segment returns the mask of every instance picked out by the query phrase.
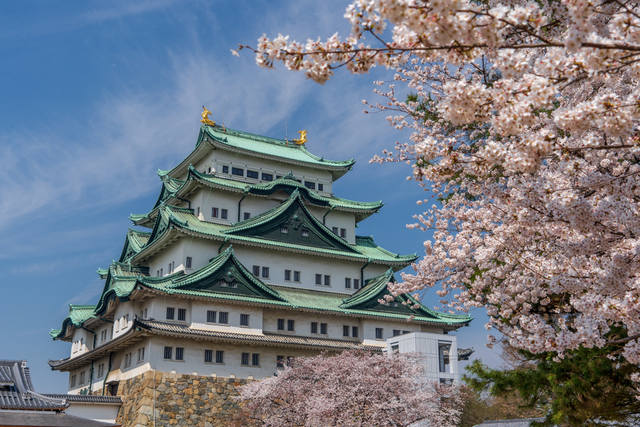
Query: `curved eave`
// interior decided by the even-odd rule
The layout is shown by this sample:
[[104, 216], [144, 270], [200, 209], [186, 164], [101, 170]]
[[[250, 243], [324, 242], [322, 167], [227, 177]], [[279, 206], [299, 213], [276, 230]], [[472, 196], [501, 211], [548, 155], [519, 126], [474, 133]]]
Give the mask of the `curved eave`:
[[147, 333], [139, 328], [135, 317], [132, 325], [128, 331], [122, 335], [100, 346], [75, 357], [58, 360], [49, 360], [48, 363], [52, 370], [63, 371], [69, 371], [79, 367], [85, 366], [86, 364], [96, 360], [108, 354], [122, 349], [134, 343], [139, 341], [145, 337]]

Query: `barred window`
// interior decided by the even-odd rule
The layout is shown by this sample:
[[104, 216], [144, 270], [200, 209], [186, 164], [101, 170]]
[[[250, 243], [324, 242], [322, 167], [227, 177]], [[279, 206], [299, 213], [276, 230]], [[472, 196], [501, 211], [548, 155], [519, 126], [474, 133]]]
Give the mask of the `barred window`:
[[350, 331], [350, 327], [348, 326], [343, 326], [343, 336], [348, 337], [350, 334], [349, 329]]
[[284, 366], [284, 362], [285, 356], [282, 356], [278, 355], [277, 358], [277, 362], [276, 366], [279, 368], [283, 368]]
[[254, 276], [259, 277], [260, 273], [260, 266], [258, 266], [254, 265], [252, 271]]
[[244, 176], [244, 169], [232, 167], [232, 174], [235, 175], [240, 176]]
[[228, 312], [220, 312], [219, 314], [218, 323], [223, 324], [228, 324]]
[[257, 171], [253, 171], [247, 170], [247, 177], [250, 178], [258, 179], [259, 177], [259, 175]]
[[192, 268], [192, 257], [186, 257], [186, 268]]
[[216, 353], [216, 363], [222, 364], [223, 362], [224, 364], [224, 351], [217, 350]]
[[355, 289], [359, 289], [360, 280], [358, 279], [353, 279], [353, 288]]
[[207, 311], [207, 323], [216, 323], [216, 316], [217, 312], [215, 311]]
[[240, 317], [240, 325], [243, 326], [249, 326], [249, 315], [247, 314], [241, 314]]
[[169, 320], [173, 320], [175, 315], [175, 308], [171, 307], [167, 307], [166, 314], [166, 319]]
[[321, 285], [322, 283], [322, 275], [320, 274], [316, 274], [315, 277], [315, 284], [317, 285]]
[[284, 273], [284, 280], [289, 281], [291, 280], [291, 270], [285, 270]]
[[345, 288], [350, 289], [351, 287], [351, 279], [349, 278], [345, 278]]
[[244, 365], [249, 365], [249, 360], [250, 354], [248, 353], [242, 353], [241, 358], [241, 364]]
[[227, 219], [228, 217], [228, 209], [221, 209], [221, 219]]
[[176, 347], [176, 360], [184, 360], [184, 348], [178, 347]]
[[288, 320], [287, 323], [287, 330], [290, 331], [294, 331], [294, 320]]
[[375, 328], [375, 335], [376, 339], [383, 339], [383, 328]]
[[352, 337], [357, 338], [358, 336], [358, 327], [354, 326], [352, 328]]
[[280, 330], [284, 330], [285, 328], [285, 319], [277, 319], [277, 329]]
[[177, 320], [181, 321], [185, 321], [186, 319], [186, 309], [178, 309], [178, 316]]
[[252, 354], [252, 365], [255, 366], [259, 366], [260, 364], [260, 354], [254, 354], [256, 353]]
[[320, 333], [325, 335], [327, 334], [327, 330], [328, 328], [326, 323], [321, 323], [320, 326]]
[[164, 349], [164, 359], [168, 359], [166, 360], [172, 359], [173, 349], [172, 347], [165, 346]]
[[205, 350], [204, 355], [204, 362], [207, 363], [212, 363], [213, 361], [213, 350]]
[[299, 282], [301, 281], [300, 276], [300, 272], [298, 271], [294, 271], [294, 280], [295, 282]]
[[269, 278], [269, 267], [262, 267], [262, 277], [265, 278]]
[[316, 322], [311, 322], [311, 333], [313, 334], [318, 332], [318, 323]]
[[272, 181], [273, 180], [273, 176], [272, 174], [262, 173], [262, 180], [268, 181]]
[[324, 278], [324, 285], [326, 286], [330, 286], [331, 282], [330, 280], [330, 276], [329, 275], [325, 275]]

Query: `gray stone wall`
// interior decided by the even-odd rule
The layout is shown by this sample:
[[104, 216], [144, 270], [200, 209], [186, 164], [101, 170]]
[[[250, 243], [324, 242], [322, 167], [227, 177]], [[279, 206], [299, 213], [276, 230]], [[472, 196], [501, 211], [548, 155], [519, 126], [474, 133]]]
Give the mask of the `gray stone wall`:
[[123, 403], [116, 421], [124, 427], [154, 427], [154, 407], [155, 409], [155, 426], [192, 426], [196, 427], [241, 426], [252, 426], [249, 421], [236, 419], [236, 414], [242, 409], [233, 397], [238, 395], [237, 388], [248, 383], [251, 380], [226, 378], [220, 378], [147, 371], [143, 375], [119, 382], [118, 395], [122, 397]]

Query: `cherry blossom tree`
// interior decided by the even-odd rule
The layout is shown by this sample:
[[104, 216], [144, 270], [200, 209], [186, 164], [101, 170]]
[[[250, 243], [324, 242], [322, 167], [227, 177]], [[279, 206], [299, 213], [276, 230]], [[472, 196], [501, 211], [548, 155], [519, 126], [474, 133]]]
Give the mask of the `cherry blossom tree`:
[[[623, 356], [629, 363], [640, 363], [640, 152], [638, 127], [640, 116], [640, 7], [635, 0], [358, 0], [348, 7], [345, 16], [352, 23], [352, 32], [344, 41], [336, 34], [326, 41], [310, 40], [304, 45], [282, 36], [272, 39], [261, 37], [255, 50], [258, 64], [269, 68], [280, 62], [289, 69], [303, 71], [316, 82], [325, 83], [337, 68], [344, 66], [352, 73], [365, 73], [377, 65], [394, 69], [394, 79], [387, 88], [375, 91], [387, 101], [368, 105], [368, 110], [388, 111], [390, 125], [413, 132], [409, 141], [397, 144], [395, 152], [386, 151], [372, 161], [405, 161], [413, 166], [412, 178], [438, 196], [439, 204], [427, 197], [428, 208], [409, 227], [433, 231], [433, 238], [425, 243], [426, 255], [393, 291], [401, 294], [435, 286], [445, 309], [466, 311], [475, 307], [486, 307], [491, 320], [486, 328], [497, 328], [513, 346], [537, 354], [552, 351], [561, 359], [568, 350], [594, 347], [611, 349], [611, 357]], [[402, 95], [396, 93], [396, 84], [402, 85]], [[383, 30], [393, 27], [387, 40]]]
[[302, 357], [291, 359], [277, 375], [243, 386], [240, 390], [239, 400], [245, 402], [244, 411], [241, 415], [269, 427], [384, 426], [407, 426], [419, 420], [425, 420], [432, 426], [453, 427], [457, 425], [462, 405], [462, 397], [456, 385], [442, 385], [425, 379], [423, 375], [424, 363], [414, 354], [397, 354], [386, 356], [354, 351], [346, 351], [333, 356], [323, 354], [313, 357]]

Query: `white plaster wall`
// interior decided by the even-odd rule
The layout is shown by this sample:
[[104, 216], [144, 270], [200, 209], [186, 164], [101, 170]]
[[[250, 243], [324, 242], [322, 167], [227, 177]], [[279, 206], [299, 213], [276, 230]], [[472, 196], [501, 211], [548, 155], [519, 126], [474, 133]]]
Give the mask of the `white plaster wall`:
[[345, 228], [347, 234], [346, 239], [350, 244], [355, 244], [355, 214], [341, 211], [333, 210], [326, 216], [325, 221], [325, 226], [331, 230], [335, 227], [339, 228], [338, 229], [338, 236], [340, 236], [340, 229]]
[[[328, 314], [301, 312], [272, 308], [264, 309], [263, 324], [264, 331], [276, 333], [284, 335], [302, 336], [346, 340], [356, 342], [360, 342], [362, 338], [362, 324], [360, 319], [353, 317]], [[277, 330], [277, 319], [285, 319], [285, 330]], [[294, 320], [295, 332], [287, 331], [287, 320]], [[320, 323], [327, 323], [328, 333], [325, 335], [320, 333]], [[318, 322], [318, 333], [311, 334], [311, 322]], [[358, 326], [358, 337], [354, 338], [351, 337], [351, 327]], [[350, 332], [349, 337], [343, 337], [343, 326], [349, 326]]]
[[[424, 356], [424, 362], [426, 365], [426, 378], [433, 380], [448, 379], [459, 380], [458, 360], [457, 351], [457, 337], [453, 335], [443, 334], [421, 333], [413, 333], [387, 339], [387, 352], [392, 352], [392, 346], [397, 345], [399, 353], [419, 353]], [[451, 344], [449, 355], [449, 368], [447, 372], [439, 372], [439, 357], [438, 344], [440, 343]]]
[[219, 240], [212, 240], [193, 237], [186, 237], [182, 239], [184, 248], [183, 257], [186, 261], [186, 257], [192, 257], [192, 269], [185, 268], [185, 273], [189, 274], [208, 265], [211, 259], [218, 256], [218, 250], [221, 246], [223, 242]]
[[[179, 298], [168, 296], [159, 296], [149, 300], [147, 310], [148, 308], [148, 317], [156, 320], [165, 322], [166, 321], [174, 323], [188, 325], [191, 321], [191, 308], [192, 300], [183, 298]], [[186, 321], [177, 321], [178, 309], [186, 309]], [[174, 313], [174, 320], [166, 320], [167, 307], [171, 307], [175, 308]]]
[[[199, 329], [222, 331], [231, 332], [261, 334], [263, 321], [263, 309], [259, 307], [236, 304], [230, 304], [222, 302], [218, 300], [213, 299], [210, 301], [193, 300], [191, 304], [191, 327]], [[217, 313], [224, 312], [229, 313], [228, 320], [228, 325], [213, 323], [207, 323], [207, 310], [216, 311]], [[240, 326], [240, 314], [249, 314], [249, 326]]]
[[[399, 319], [395, 321], [371, 319], [362, 319], [363, 333], [363, 343], [370, 345], [386, 345], [386, 339], [393, 337], [393, 330], [399, 330], [402, 334], [402, 331], [419, 332], [421, 331], [421, 325], [409, 323], [404, 319]], [[376, 328], [383, 328], [383, 335], [382, 340], [376, 338], [375, 331], [376, 333]]]
[[[260, 179], [263, 171], [274, 175], [274, 179], [278, 176], [284, 176], [293, 171], [295, 178], [304, 182], [306, 180], [313, 182], [324, 184], [324, 191], [320, 194], [330, 194], [332, 185], [331, 173], [327, 171], [313, 168], [308, 168], [301, 166], [243, 155], [223, 150], [213, 150], [199, 162], [194, 166], [200, 171], [206, 172], [209, 167], [220, 176], [231, 178], [242, 182], [253, 183], [266, 182], [259, 179], [246, 178], [246, 169], [259, 172]], [[230, 174], [232, 166], [245, 169], [245, 176], [241, 177]], [[229, 174], [222, 174], [222, 165], [229, 166]]]
[[[299, 254], [286, 251], [272, 250], [267, 250], [250, 246], [240, 246], [234, 245], [234, 251], [239, 260], [251, 271], [254, 265], [270, 267], [270, 278], [260, 278], [267, 284], [285, 285], [316, 290], [329, 291], [352, 294], [355, 289], [345, 289], [345, 278], [351, 278], [353, 287], [353, 279], [360, 279], [360, 269], [366, 264], [363, 262], [342, 260], [316, 255]], [[386, 271], [387, 267], [370, 263], [364, 271], [364, 280], [369, 279]], [[284, 270], [301, 271], [301, 283], [284, 281]], [[322, 274], [324, 284], [324, 275], [331, 275], [331, 286], [315, 285], [315, 274]]]
[[[178, 374], [211, 376], [245, 378], [261, 379], [273, 375], [277, 369], [276, 364], [277, 356], [293, 357], [318, 355], [319, 351], [276, 347], [258, 345], [252, 346], [231, 344], [205, 340], [197, 341], [180, 338], [158, 337], [153, 338], [151, 352], [152, 356], [151, 361], [153, 368], [158, 371]], [[173, 352], [175, 358], [175, 347], [184, 347], [184, 361], [164, 360], [164, 346], [170, 346], [174, 348]], [[213, 350], [215, 359], [215, 350], [224, 350], [224, 364], [204, 363], [204, 350]], [[243, 352], [260, 354], [260, 367], [241, 366], [241, 356]]]
[[66, 413], [72, 415], [101, 422], [110, 423], [115, 423], [120, 406], [116, 404], [93, 404], [81, 402], [69, 402], [70, 406], [67, 408]]
[[[118, 304], [115, 310], [114, 315], [114, 322], [112, 326], [112, 340], [122, 335], [128, 331], [132, 324], [134, 316], [133, 306], [131, 302], [127, 302]], [[126, 318], [127, 314], [129, 315], [128, 321], [121, 319]]]
[[[84, 353], [89, 350], [93, 348], [93, 333], [81, 328], [75, 328], [74, 331], [70, 351], [70, 357], [74, 358]], [[78, 345], [77, 349], [75, 352], [73, 343], [82, 339], [83, 341], [82, 345]]]
[[184, 269], [185, 255], [184, 256], [185, 248], [188, 244], [188, 240], [185, 238], [179, 238], [171, 244], [155, 254], [154, 256], [147, 261], [149, 268], [149, 274], [154, 277], [158, 275], [158, 270], [163, 269], [162, 276], [166, 276], [169, 275], [169, 262], [175, 262], [174, 272]]

